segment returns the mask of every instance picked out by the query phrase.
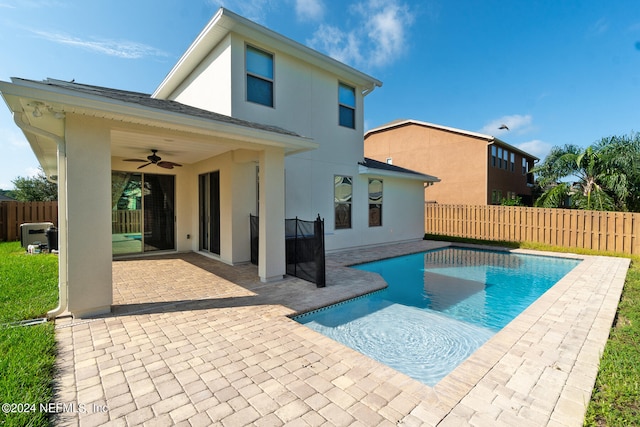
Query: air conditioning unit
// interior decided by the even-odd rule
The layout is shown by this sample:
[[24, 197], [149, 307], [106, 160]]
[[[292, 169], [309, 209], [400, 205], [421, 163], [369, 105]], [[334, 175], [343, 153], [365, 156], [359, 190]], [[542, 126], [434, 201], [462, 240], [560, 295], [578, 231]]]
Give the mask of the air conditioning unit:
[[49, 222], [43, 222], [41, 223], [25, 223], [20, 225], [20, 238], [21, 246], [26, 249], [30, 245], [43, 244], [47, 244], [47, 239], [46, 232], [49, 227], [53, 226], [53, 223]]

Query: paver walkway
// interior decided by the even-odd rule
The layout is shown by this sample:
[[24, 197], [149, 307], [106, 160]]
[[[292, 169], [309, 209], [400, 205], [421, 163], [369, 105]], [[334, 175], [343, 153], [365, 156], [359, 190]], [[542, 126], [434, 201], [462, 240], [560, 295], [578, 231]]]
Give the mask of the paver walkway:
[[378, 275], [344, 267], [349, 264], [439, 247], [445, 243], [422, 241], [327, 255], [327, 288], [289, 277], [277, 283], [260, 284], [255, 266], [247, 265], [231, 267], [198, 254], [177, 254], [113, 261], [114, 309], [109, 317], [56, 320], [56, 337], [60, 348], [55, 402], [83, 408], [78, 412], [58, 414], [57, 426], [137, 425], [224, 426], [264, 425], [361, 426], [424, 425], [459, 426], [581, 426], [595, 378], [600, 356], [613, 320], [630, 260], [621, 258], [589, 257], [435, 387], [429, 387], [314, 332], [286, 317], [384, 287], [385, 283]]

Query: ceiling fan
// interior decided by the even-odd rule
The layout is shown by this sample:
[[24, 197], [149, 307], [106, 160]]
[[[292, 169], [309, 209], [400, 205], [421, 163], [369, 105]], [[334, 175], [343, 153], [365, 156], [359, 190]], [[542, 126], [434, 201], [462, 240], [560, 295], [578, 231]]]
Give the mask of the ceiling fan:
[[146, 162], [146, 164], [141, 165], [136, 169], [140, 169], [152, 164], [154, 164], [160, 167], [168, 169], [172, 169], [177, 166], [178, 167], [183, 166], [180, 164], [168, 161], [162, 161], [160, 156], [156, 154], [158, 150], [156, 149], [151, 149], [152, 154], [148, 156], [146, 160], [142, 159], [124, 159], [124, 161], [131, 162]]

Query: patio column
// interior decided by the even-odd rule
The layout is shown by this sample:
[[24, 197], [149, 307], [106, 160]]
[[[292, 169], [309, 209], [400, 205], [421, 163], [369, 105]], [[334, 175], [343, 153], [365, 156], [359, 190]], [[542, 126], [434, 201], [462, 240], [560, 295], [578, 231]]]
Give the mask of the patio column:
[[64, 152], [59, 154], [59, 162], [64, 164], [58, 169], [63, 173], [59, 178], [59, 197], [61, 201], [61, 211], [59, 216], [61, 248], [60, 267], [61, 283], [67, 282], [68, 311], [75, 316], [95, 315], [111, 311], [112, 297], [111, 205], [110, 201], [111, 185], [110, 131], [101, 120], [68, 114], [66, 118], [65, 134], [66, 146]]
[[284, 151], [280, 149], [268, 149], [261, 152], [259, 156], [259, 229], [258, 272], [261, 282], [267, 282], [282, 279], [286, 273], [285, 256], [285, 233], [284, 218], [285, 210], [284, 205], [285, 201], [284, 196]]

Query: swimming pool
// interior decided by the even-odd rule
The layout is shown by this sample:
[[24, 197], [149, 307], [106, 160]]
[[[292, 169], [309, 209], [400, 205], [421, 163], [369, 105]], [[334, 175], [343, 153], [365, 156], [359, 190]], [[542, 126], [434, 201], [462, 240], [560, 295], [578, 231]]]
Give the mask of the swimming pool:
[[424, 383], [433, 386], [512, 320], [578, 264], [581, 260], [459, 248], [447, 248], [352, 266], [358, 269], [379, 273], [389, 285], [386, 289], [361, 297], [295, 317], [296, 321]]

